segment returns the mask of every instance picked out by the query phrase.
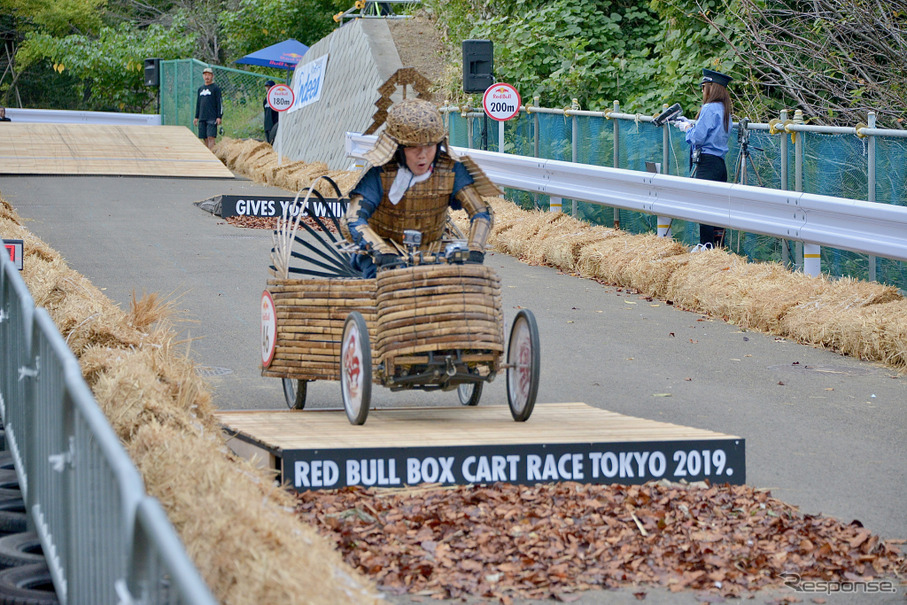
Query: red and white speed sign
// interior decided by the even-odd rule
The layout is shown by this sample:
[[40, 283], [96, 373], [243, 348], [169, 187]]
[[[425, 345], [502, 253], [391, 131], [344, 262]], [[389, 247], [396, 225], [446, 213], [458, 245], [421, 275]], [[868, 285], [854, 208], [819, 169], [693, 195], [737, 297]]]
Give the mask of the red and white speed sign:
[[486, 114], [493, 119], [499, 121], [506, 121], [516, 116], [519, 111], [521, 104], [521, 98], [518, 92], [512, 85], [505, 83], [495, 83], [485, 91], [483, 98], [483, 108]]
[[268, 90], [267, 99], [269, 106], [274, 110], [280, 112], [285, 111], [292, 107], [295, 101], [295, 96], [293, 90], [288, 86], [284, 84], [278, 84], [273, 86]]

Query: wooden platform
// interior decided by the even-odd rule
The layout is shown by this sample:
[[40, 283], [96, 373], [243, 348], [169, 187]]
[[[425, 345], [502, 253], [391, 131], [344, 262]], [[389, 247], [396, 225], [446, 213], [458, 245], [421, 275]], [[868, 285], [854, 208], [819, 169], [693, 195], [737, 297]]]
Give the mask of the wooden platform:
[[745, 483], [745, 441], [740, 437], [618, 414], [579, 403], [537, 404], [528, 423], [514, 422], [506, 406], [385, 409], [371, 410], [365, 426], [351, 426], [342, 410], [221, 411], [217, 415], [235, 452], [277, 472], [280, 479], [298, 490], [339, 488], [350, 485], [393, 487], [423, 483], [464, 484], [503, 481], [523, 484], [558, 481], [635, 484], [661, 479], [740, 484]]
[[0, 130], [0, 174], [95, 175], [146, 176], [205, 178], [235, 178], [223, 164], [189, 129], [181, 126], [109, 125], [87, 124], [20, 123], [8, 122]]

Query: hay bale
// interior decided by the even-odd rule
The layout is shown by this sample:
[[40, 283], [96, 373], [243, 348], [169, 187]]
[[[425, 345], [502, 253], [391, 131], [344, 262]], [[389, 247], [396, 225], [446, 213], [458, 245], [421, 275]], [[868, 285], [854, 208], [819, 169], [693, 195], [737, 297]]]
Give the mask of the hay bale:
[[553, 226], [568, 217], [562, 213], [552, 213], [539, 211], [526, 212], [507, 229], [495, 230], [495, 247], [504, 252], [524, 259], [530, 252], [541, 231], [546, 232]]
[[615, 230], [613, 235], [587, 245], [581, 249], [577, 262], [577, 268], [581, 275], [603, 281], [610, 284], [636, 289], [641, 291], [654, 289], [657, 284], [665, 283], [673, 271], [674, 265], [667, 263], [657, 263], [659, 260], [679, 255], [683, 250], [682, 246], [672, 240], [658, 237], [652, 234], [632, 236]]
[[220, 603], [239, 604], [279, 603], [283, 605], [305, 604], [378, 603], [381, 599], [372, 583], [350, 568], [328, 541], [294, 515], [295, 499], [289, 492], [275, 485], [268, 473], [243, 460], [225, 454], [225, 445], [219, 433], [206, 433], [197, 437], [180, 430], [151, 421], [141, 426], [127, 448], [143, 476], [147, 492], [162, 503], [202, 576]]
[[[804, 298], [788, 311], [782, 321], [783, 333], [800, 342], [817, 344], [841, 351], [877, 351], [871, 354], [863, 352], [853, 353], [862, 358], [880, 360], [899, 355], [897, 347], [889, 352], [880, 352], [872, 343], [876, 338], [868, 327], [883, 328], [873, 320], [877, 315], [873, 308], [880, 307], [893, 311], [895, 320], [899, 317], [898, 309], [904, 306], [904, 300], [895, 288], [875, 283], [858, 281], [846, 278], [829, 283], [827, 288], [816, 296]], [[890, 331], [898, 325], [895, 321], [891, 326], [884, 326], [887, 335], [883, 341], [896, 344], [901, 339]]]
[[782, 333], [781, 321], [787, 311], [801, 301], [817, 296], [828, 287], [828, 280], [793, 273], [776, 263], [749, 263], [746, 258], [720, 250], [713, 250], [689, 255], [689, 262], [676, 270], [668, 284], [668, 296], [679, 305], [721, 318], [741, 326], [776, 334]]
[[579, 260], [583, 250], [586, 246], [619, 234], [613, 229], [600, 226], [590, 226], [580, 222], [580, 227], [573, 231], [564, 230], [557, 238], [548, 238], [540, 243], [540, 251], [546, 263], [567, 272], [577, 272]]

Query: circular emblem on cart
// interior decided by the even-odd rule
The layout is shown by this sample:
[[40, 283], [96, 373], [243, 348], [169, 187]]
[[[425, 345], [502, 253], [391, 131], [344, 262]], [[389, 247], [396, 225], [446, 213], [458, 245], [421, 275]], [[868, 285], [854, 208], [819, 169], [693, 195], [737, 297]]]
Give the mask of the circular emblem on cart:
[[277, 324], [275, 303], [267, 290], [263, 292], [261, 303], [261, 343], [262, 365], [266, 368], [271, 364], [276, 350]]

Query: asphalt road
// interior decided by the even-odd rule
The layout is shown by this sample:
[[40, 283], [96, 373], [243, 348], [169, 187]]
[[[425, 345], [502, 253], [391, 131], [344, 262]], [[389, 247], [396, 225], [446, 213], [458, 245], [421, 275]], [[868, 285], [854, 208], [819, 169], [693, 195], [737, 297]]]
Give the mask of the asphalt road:
[[[488, 254], [487, 261], [502, 277], [507, 327], [519, 307], [532, 309], [538, 321], [543, 355], [538, 402], [579, 402], [629, 415], [692, 426], [743, 437], [746, 441], [747, 481], [807, 513], [831, 515], [846, 522], [856, 519], [884, 538], [907, 538], [907, 378], [888, 368], [752, 332], [653, 300], [542, 267], [528, 266], [503, 254]], [[220, 194], [289, 194], [245, 180], [2, 176], [0, 194], [16, 208], [28, 229], [62, 254], [68, 263], [126, 309], [134, 293], [155, 292], [173, 299], [185, 320], [179, 328], [192, 339], [191, 352], [213, 388], [215, 404], [221, 409], [286, 409], [279, 380], [259, 376], [259, 300], [266, 281], [271, 232], [236, 228], [194, 204]], [[456, 393], [394, 393], [377, 386], [372, 394], [375, 405], [456, 405]], [[308, 407], [340, 407], [339, 384], [318, 381], [309, 386]], [[904, 603], [903, 588], [900, 595], [821, 596], [829, 603]], [[636, 603], [632, 591], [587, 594], [579, 603]], [[697, 597], [647, 589], [649, 603], [694, 603]], [[482, 405], [507, 405], [503, 379], [486, 386]], [[766, 592], [754, 602], [779, 598]], [[400, 603], [418, 602], [408, 598], [394, 599]]]

